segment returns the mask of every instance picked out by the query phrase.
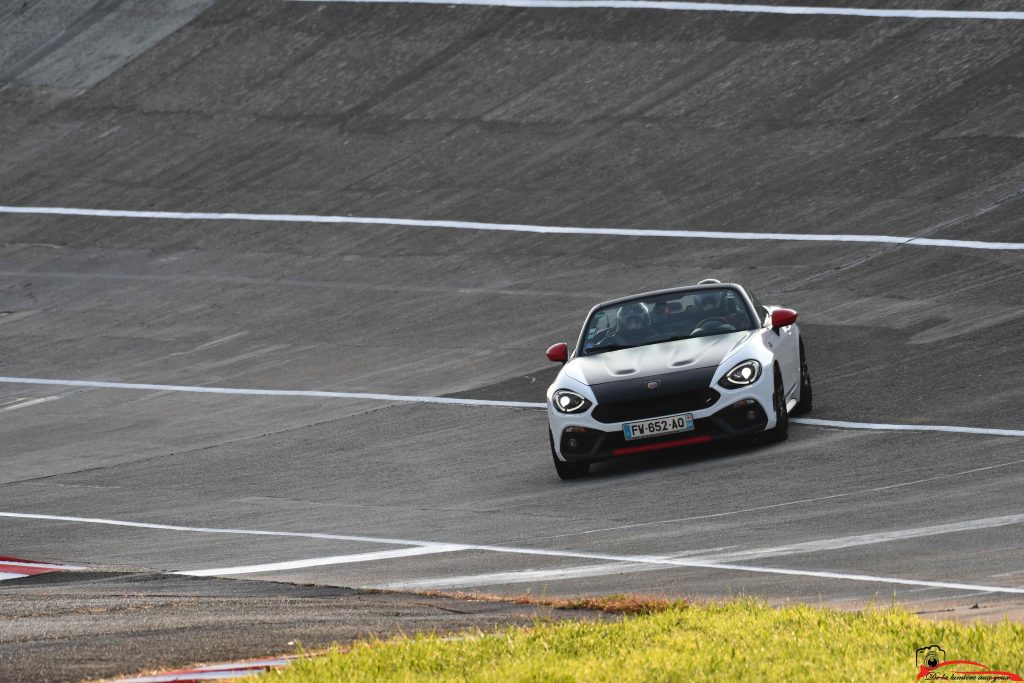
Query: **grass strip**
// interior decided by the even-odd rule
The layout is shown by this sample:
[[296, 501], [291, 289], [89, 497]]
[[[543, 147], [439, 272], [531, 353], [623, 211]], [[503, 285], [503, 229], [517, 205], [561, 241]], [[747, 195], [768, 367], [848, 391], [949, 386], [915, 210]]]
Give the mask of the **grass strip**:
[[970, 625], [925, 620], [898, 607], [851, 612], [801, 605], [777, 608], [749, 598], [719, 604], [693, 605], [678, 602], [664, 609], [647, 611], [615, 621], [538, 621], [530, 628], [513, 627], [489, 633], [473, 632], [456, 639], [427, 634], [358, 643], [346, 649], [336, 648], [322, 656], [301, 660], [286, 668], [255, 678], [261, 683], [305, 683], [335, 681], [639, 681], [746, 680], [790, 681], [863, 680], [910, 681], [917, 680], [916, 649], [936, 643], [945, 650], [946, 658], [979, 662], [993, 669], [1024, 673], [1024, 624], [1010, 622]]

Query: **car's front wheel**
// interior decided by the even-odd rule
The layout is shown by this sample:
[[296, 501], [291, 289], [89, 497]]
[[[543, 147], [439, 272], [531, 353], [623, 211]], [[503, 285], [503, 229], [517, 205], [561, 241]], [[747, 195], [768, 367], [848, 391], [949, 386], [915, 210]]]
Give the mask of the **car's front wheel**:
[[780, 371], [776, 368], [774, 374], [774, 390], [772, 400], [776, 416], [776, 422], [775, 427], [765, 433], [766, 440], [771, 443], [781, 442], [787, 439], [788, 435], [788, 426], [789, 422], [785, 396], [785, 391]]
[[590, 467], [590, 463], [584, 462], [564, 462], [559, 459], [554, 449], [553, 437], [549, 430], [549, 440], [551, 448], [551, 452], [556, 471], [560, 479], [565, 480], [580, 478], [588, 474]]

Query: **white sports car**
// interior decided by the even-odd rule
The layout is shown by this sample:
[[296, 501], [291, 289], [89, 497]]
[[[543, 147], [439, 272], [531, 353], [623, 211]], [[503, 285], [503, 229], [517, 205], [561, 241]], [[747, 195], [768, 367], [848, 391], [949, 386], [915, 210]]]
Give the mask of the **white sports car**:
[[552, 455], [558, 475], [564, 480], [584, 476], [592, 463], [617, 457], [761, 433], [772, 442], [786, 439], [789, 415], [811, 410], [812, 389], [795, 310], [761, 304], [752, 293], [738, 285], [705, 279], [698, 285], [641, 294], [602, 303], [591, 310], [571, 357], [564, 342], [547, 349], [548, 359], [565, 364], [546, 394]]

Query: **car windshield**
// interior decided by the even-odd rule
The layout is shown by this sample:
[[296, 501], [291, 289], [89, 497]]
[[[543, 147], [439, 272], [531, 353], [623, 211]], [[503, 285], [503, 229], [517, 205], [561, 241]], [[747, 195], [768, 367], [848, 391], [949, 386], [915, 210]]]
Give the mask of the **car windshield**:
[[754, 328], [748, 308], [738, 291], [732, 288], [709, 288], [705, 289], [672, 292], [655, 296], [643, 297], [600, 308], [591, 315], [585, 329], [581, 355], [588, 355], [669, 341], [730, 333]]

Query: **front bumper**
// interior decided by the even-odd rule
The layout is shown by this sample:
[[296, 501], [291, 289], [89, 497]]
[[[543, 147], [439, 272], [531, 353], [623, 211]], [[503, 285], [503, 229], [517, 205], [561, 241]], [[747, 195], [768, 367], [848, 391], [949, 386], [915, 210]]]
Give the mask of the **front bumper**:
[[577, 421], [560, 420], [562, 425], [551, 424], [553, 437], [561, 458], [569, 462], [596, 462], [616, 457], [681, 447], [758, 433], [769, 427], [769, 416], [761, 402], [754, 398], [736, 399], [725, 407], [703, 417], [694, 416], [694, 430], [645, 439], [626, 440], [621, 425], [608, 425], [591, 420]]

